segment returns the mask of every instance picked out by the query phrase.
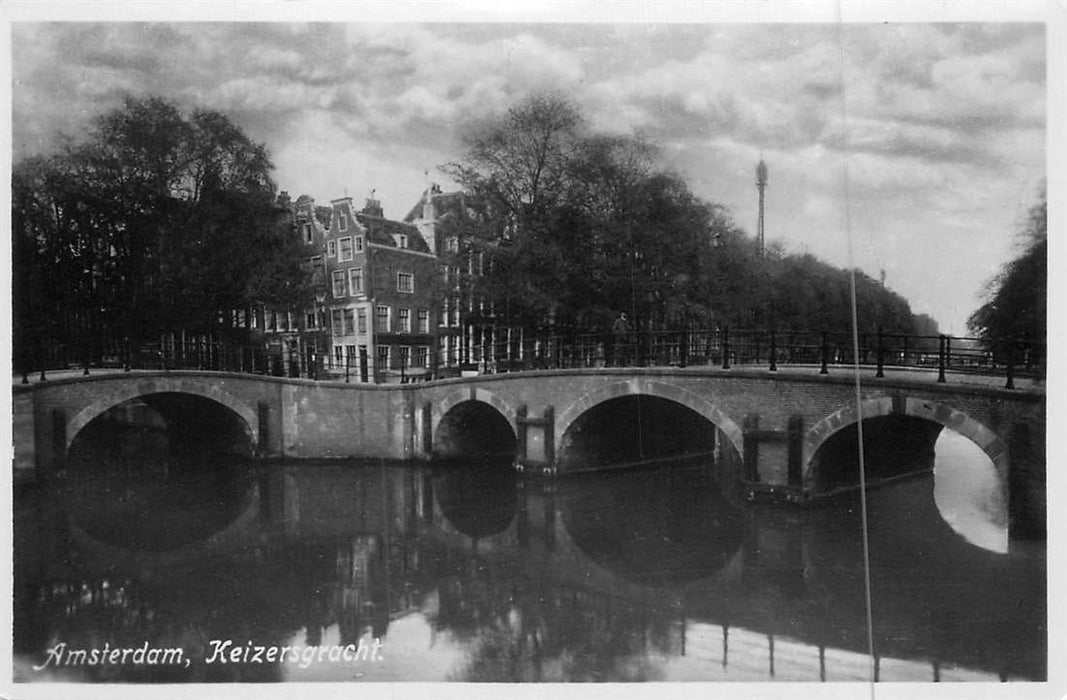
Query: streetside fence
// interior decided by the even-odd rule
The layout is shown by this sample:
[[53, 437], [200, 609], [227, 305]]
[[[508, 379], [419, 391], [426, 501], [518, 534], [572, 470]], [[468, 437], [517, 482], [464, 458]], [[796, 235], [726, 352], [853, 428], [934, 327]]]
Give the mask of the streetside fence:
[[742, 330], [718, 329], [616, 333], [525, 333], [521, 337], [490, 343], [466, 345], [445, 352], [414, 354], [391, 353], [387, 362], [376, 362], [365, 353], [336, 358], [311, 351], [286, 355], [262, 346], [227, 344], [204, 339], [133, 346], [127, 343], [106, 343], [89, 346], [49, 345], [15, 359], [17, 377], [46, 380], [50, 372], [76, 370], [87, 376], [93, 370], [162, 370], [181, 369], [234, 372], [352, 382], [403, 383], [469, 375], [570, 368], [633, 367], [763, 366], [774, 372], [781, 366], [818, 366], [820, 374], [853, 363], [855, 357], [881, 377], [885, 368], [920, 368], [938, 372], [938, 382], [947, 382], [947, 372], [1003, 376], [1006, 388], [1014, 388], [1015, 377], [1039, 378], [1045, 375], [1045, 345], [1005, 339], [992, 342], [944, 335], [860, 334], [857, 354], [851, 334], [784, 330]]

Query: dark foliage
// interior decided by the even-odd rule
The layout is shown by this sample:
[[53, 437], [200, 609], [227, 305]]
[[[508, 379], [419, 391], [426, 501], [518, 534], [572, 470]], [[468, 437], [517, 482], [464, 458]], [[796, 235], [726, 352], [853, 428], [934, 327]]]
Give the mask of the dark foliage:
[[[526, 329], [547, 325], [605, 331], [620, 312], [627, 312], [640, 329], [716, 326], [844, 330], [851, 327], [850, 275], [808, 255], [788, 256], [773, 247], [760, 257], [752, 240], [732, 222], [723, 208], [699, 200], [681, 178], [656, 166], [657, 149], [639, 138], [601, 135], [587, 130], [576, 107], [559, 95], [535, 95], [466, 135], [466, 156], [444, 168], [481, 205], [449, 232], [468, 245], [455, 254], [455, 266], [462, 274], [461, 287], [473, 298], [493, 299], [492, 313]], [[916, 329], [907, 301], [857, 271], [857, 300], [861, 332], [911, 333]]]
[[311, 291], [287, 211], [276, 207], [271, 163], [264, 146], [253, 142], [222, 114], [199, 110], [187, 117], [166, 100], [127, 98], [124, 106], [99, 118], [81, 141], [71, 141], [55, 156], [22, 161], [13, 172], [14, 297], [16, 350], [23, 354], [47, 344], [83, 345], [127, 338], [134, 343], [156, 339], [160, 333], [179, 330], [225, 337], [231, 311], [261, 304], [283, 307], [302, 304]]

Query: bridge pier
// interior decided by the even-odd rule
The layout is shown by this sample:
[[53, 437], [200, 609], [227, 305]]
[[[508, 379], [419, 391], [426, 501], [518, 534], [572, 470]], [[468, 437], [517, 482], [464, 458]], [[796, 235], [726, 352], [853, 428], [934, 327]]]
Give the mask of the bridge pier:
[[1008, 478], [1009, 520], [1009, 541], [1036, 539], [1044, 539], [1047, 535], [1046, 462], [1035, 448], [1033, 432], [1030, 425], [1023, 423], [1016, 423], [1011, 426], [1008, 436], [1010, 463]]
[[803, 494], [803, 457], [804, 417], [798, 414], [789, 415], [786, 430], [760, 428], [760, 414], [751, 413], [746, 415], [742, 425], [744, 450], [742, 483], [746, 497], [750, 499], [764, 498], [794, 502], [799, 501]]
[[553, 405], [546, 407], [541, 418], [529, 417], [527, 405], [523, 404], [518, 408], [516, 420], [518, 440], [516, 464], [521, 469], [550, 474], [555, 472], [555, 441], [554, 428], [555, 414]]

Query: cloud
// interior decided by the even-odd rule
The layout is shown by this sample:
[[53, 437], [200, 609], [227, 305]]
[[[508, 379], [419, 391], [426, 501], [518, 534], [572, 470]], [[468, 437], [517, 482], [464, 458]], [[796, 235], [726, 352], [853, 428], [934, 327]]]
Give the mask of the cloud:
[[[771, 167], [767, 232], [842, 264], [846, 203], [850, 206], [863, 265], [890, 265], [881, 256], [907, 255], [933, 240], [956, 247], [957, 281], [967, 308], [982, 281], [966, 274], [1008, 254], [1000, 244], [1034, 196], [1033, 187], [1044, 175], [1046, 41], [1043, 25], [1002, 23], [823, 25], [600, 24], [68, 23], [29, 22], [12, 24], [14, 158], [54, 150], [59, 131], [77, 136], [92, 118], [121, 104], [123, 94], [161, 94], [188, 110], [199, 107], [222, 111], [275, 154], [280, 185], [325, 199], [376, 187], [390, 210], [406, 208], [424, 186], [423, 170], [461, 156], [464, 129], [503, 112], [528, 92], [549, 88], [564, 92], [582, 109], [591, 128], [618, 134], [639, 131], [661, 147], [665, 164], [689, 179], [697, 194], [730, 207], [740, 224], [754, 227], [753, 167], [762, 152]], [[918, 270], [898, 275], [906, 295], [926, 296]]]

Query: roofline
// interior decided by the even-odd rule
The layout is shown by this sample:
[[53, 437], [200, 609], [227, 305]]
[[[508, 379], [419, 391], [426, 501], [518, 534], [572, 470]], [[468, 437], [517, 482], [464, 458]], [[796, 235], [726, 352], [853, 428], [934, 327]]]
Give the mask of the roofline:
[[379, 248], [385, 250], [398, 251], [408, 254], [427, 257], [435, 259], [439, 257], [432, 253], [426, 253], [406, 248], [401, 248], [380, 243], [368, 242], [367, 247]]

